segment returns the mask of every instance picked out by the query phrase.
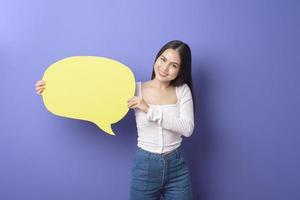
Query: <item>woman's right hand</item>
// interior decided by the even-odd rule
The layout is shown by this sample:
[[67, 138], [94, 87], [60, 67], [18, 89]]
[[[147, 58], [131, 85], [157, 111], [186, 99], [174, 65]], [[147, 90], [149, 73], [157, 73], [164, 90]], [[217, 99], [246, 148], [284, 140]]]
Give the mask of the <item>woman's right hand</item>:
[[36, 82], [35, 87], [36, 92], [38, 95], [42, 95], [42, 93], [45, 88], [46, 82], [42, 80], [40, 80]]

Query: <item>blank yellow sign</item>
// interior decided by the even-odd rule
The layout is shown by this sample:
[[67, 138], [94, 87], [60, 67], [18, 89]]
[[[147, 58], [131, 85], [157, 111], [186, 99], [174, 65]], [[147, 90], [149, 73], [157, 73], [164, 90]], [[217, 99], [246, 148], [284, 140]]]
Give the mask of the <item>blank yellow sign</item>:
[[111, 128], [111, 124], [115, 123], [122, 119], [128, 112], [127, 100], [134, 96], [135, 90], [135, 80], [134, 75], [128, 67], [117, 61], [108, 58], [91, 56], [77, 56], [75, 57], [69, 57], [58, 61], [51, 65], [44, 73], [43, 79], [46, 83], [46, 87], [43, 93], [43, 100], [46, 107], [49, 111], [56, 115], [75, 119], [86, 120], [94, 123], [104, 131], [114, 136], [114, 134]]

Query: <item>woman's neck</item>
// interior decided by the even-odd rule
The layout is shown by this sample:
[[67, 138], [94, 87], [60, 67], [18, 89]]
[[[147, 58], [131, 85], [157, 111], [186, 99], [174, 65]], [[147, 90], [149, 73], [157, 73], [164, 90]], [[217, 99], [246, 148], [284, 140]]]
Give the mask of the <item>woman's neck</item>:
[[161, 89], [163, 90], [168, 89], [173, 86], [170, 85], [170, 82], [162, 82], [155, 78], [152, 80], [151, 79], [152, 85], [156, 88]]

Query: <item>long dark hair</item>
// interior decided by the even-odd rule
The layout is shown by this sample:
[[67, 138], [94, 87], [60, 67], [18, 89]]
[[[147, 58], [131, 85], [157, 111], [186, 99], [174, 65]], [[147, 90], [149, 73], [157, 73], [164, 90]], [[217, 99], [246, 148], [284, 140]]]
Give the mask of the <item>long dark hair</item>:
[[[155, 63], [159, 57], [165, 50], [170, 49], [176, 50], [178, 52], [180, 59], [180, 68], [178, 74], [178, 75], [175, 79], [170, 82], [171, 85], [175, 87], [180, 86], [186, 83], [189, 87], [193, 96], [193, 89], [191, 71], [191, 64], [192, 60], [190, 47], [185, 43], [179, 40], [174, 40], [165, 44], [159, 51], [156, 56], [154, 63], [155, 65]], [[155, 78], [154, 65], [153, 67], [152, 75], [151, 79], [153, 80]]]

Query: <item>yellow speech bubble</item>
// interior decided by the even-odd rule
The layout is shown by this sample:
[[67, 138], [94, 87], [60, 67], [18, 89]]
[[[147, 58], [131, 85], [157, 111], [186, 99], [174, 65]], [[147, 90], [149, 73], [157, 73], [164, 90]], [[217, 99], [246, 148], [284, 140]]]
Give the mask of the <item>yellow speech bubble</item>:
[[131, 70], [123, 64], [117, 61], [108, 58], [91, 56], [77, 56], [73, 57], [69, 57], [58, 61], [48, 67], [44, 74], [43, 79], [46, 83], [46, 87], [43, 93], [43, 101], [47, 109], [55, 115], [76, 119], [89, 121], [94, 123], [102, 130], [112, 135], [115, 135], [111, 128], [111, 124], [115, 123], [122, 119], [128, 112], [127, 100], [134, 96], [135, 90], [135, 79]]

